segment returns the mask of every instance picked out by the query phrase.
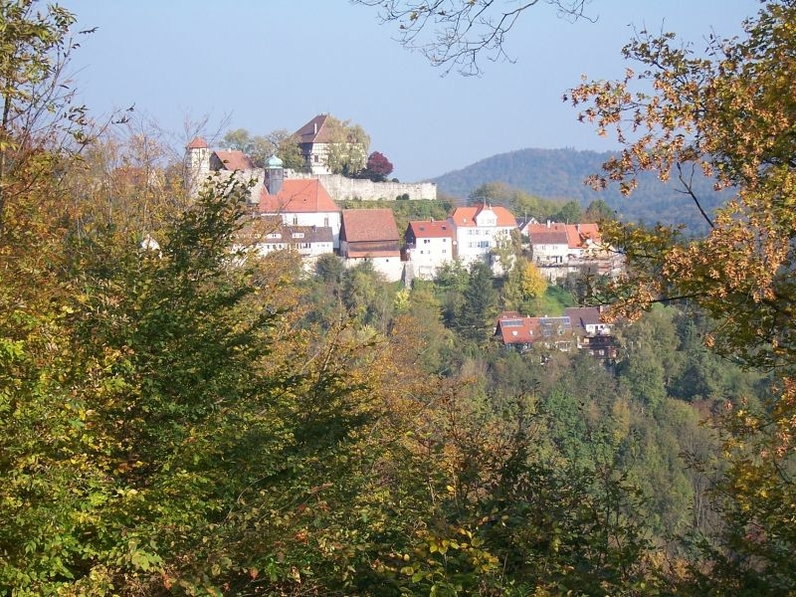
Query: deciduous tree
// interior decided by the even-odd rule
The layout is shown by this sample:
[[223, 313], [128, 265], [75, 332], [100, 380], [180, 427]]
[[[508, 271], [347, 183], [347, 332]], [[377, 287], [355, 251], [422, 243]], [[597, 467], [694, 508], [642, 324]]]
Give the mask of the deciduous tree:
[[[601, 134], [613, 129], [626, 149], [606, 165], [607, 174], [592, 181], [599, 187], [615, 179], [630, 194], [641, 171], [654, 171], [663, 181], [675, 176], [711, 228], [703, 238], [684, 238], [677, 229], [610, 224], [603, 235], [615, 246], [622, 247], [628, 259], [628, 276], [612, 287], [618, 312], [630, 314], [654, 301], [687, 297], [702, 307], [719, 323], [705, 341], [718, 352], [748, 366], [773, 370], [780, 380], [767, 408], [740, 407], [729, 410], [722, 427], [728, 467], [715, 497], [726, 524], [706, 550], [711, 572], [698, 577], [704, 582], [698, 592], [785, 595], [796, 585], [796, 567], [784, 554], [796, 548], [793, 526], [783, 515], [794, 508], [793, 473], [796, 455], [796, 382], [796, 337], [794, 322], [796, 299], [794, 231], [796, 227], [796, 142], [792, 133], [796, 126], [796, 96], [793, 92], [796, 8], [792, 1], [765, 1], [758, 15], [745, 23], [745, 37], [727, 40], [709, 37], [707, 55], [697, 55], [691, 47], [679, 45], [673, 34], [653, 35], [643, 31], [623, 50], [626, 57], [640, 64], [639, 71], [629, 68], [621, 81], [586, 82], [571, 93], [574, 104], [585, 106], [580, 117], [595, 124]], [[734, 198], [713, 214], [703, 211], [701, 198], [694, 191], [693, 176], [716, 176], [716, 186], [733, 188]]]
[[372, 152], [368, 157], [366, 166], [361, 175], [378, 182], [383, 181], [393, 172], [393, 165], [381, 152]]

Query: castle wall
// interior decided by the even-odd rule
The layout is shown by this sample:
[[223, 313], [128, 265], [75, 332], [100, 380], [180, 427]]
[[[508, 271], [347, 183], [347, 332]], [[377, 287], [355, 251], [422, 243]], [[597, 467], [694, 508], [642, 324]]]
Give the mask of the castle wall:
[[437, 190], [436, 183], [427, 182], [409, 183], [383, 182], [375, 182], [365, 179], [352, 179], [337, 175], [326, 174], [314, 175], [303, 173], [297, 173], [290, 171], [284, 178], [317, 178], [334, 200], [341, 201], [358, 199], [368, 201], [383, 199], [388, 200], [396, 200], [398, 196], [408, 195], [410, 200], [437, 200]]

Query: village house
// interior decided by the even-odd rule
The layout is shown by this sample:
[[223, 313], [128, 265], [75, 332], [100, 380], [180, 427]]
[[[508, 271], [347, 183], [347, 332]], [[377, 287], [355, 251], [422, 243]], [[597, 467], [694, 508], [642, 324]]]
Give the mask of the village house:
[[454, 229], [455, 249], [455, 256], [467, 267], [477, 260], [482, 260], [495, 268], [496, 264], [492, 258], [492, 251], [502, 243], [510, 242], [511, 232], [517, 229], [516, 219], [506, 208], [484, 204], [465, 207], [459, 207], [455, 209], [449, 220]]
[[549, 221], [545, 223], [528, 223], [522, 232], [528, 236], [533, 261], [549, 281], [554, 282], [565, 277], [570, 273], [580, 273], [586, 270], [599, 275], [615, 275], [621, 268], [621, 262], [616, 254], [603, 244], [598, 224], [594, 223], [572, 224], [555, 223]]
[[347, 209], [342, 212], [342, 224], [340, 232], [340, 256], [344, 258], [348, 267], [363, 261], [370, 261], [376, 270], [380, 272], [390, 281], [400, 280], [403, 274], [403, 263], [400, 256], [399, 235], [392, 209]]
[[250, 238], [253, 247], [260, 255], [266, 255], [275, 251], [286, 250], [295, 252], [302, 257], [306, 269], [312, 269], [317, 258], [322, 254], [333, 254], [333, 244], [332, 229], [328, 227], [304, 226], [297, 226], [285, 225], [278, 219], [271, 224], [265, 224], [257, 238]]
[[497, 321], [495, 334], [507, 348], [512, 348], [522, 351], [528, 350], [536, 346], [540, 346], [550, 350], [556, 350], [567, 352], [573, 348], [573, 334], [570, 317], [536, 317], [524, 316], [515, 311], [501, 313]]
[[609, 323], [602, 321], [602, 310], [598, 307], [572, 307], [565, 310], [566, 315], [570, 318], [576, 341], [576, 345], [579, 350], [588, 350], [591, 355], [604, 361], [609, 362], [616, 359], [618, 348], [617, 338], [613, 334], [613, 326]]
[[454, 258], [454, 236], [452, 226], [448, 220], [438, 221], [432, 220], [428, 221], [413, 221], [408, 224], [404, 237], [405, 245], [406, 267], [412, 270], [407, 276], [408, 278], [417, 277], [423, 279], [433, 279], [440, 267]]
[[280, 216], [284, 225], [322, 228], [330, 228], [334, 250], [339, 247], [341, 224], [341, 212], [318, 179], [283, 179], [282, 161], [273, 156], [266, 161], [265, 174], [265, 183], [260, 189], [259, 201], [257, 207], [257, 213], [262, 217]]

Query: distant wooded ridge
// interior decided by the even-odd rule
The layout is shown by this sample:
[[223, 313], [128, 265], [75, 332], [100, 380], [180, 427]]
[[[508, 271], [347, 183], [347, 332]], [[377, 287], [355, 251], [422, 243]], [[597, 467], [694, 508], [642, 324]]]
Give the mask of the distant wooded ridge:
[[[602, 166], [613, 154], [609, 152], [600, 152], [571, 149], [533, 149], [529, 148], [491, 156], [459, 170], [447, 173], [431, 180], [437, 183], [439, 193], [464, 200], [477, 188], [485, 183], [499, 182], [532, 195], [547, 199], [577, 200], [585, 207], [595, 199], [604, 199], [623, 221], [640, 221], [648, 224], [661, 223], [669, 224], [685, 223], [689, 231], [696, 232], [705, 230], [707, 226], [690, 197], [682, 191], [682, 187], [677, 180], [662, 182], [653, 175], [640, 176], [638, 187], [630, 197], [621, 196], [618, 183], [600, 191], [595, 191], [584, 183], [588, 176], [602, 171]], [[708, 214], [728, 199], [730, 192], [717, 192], [713, 190], [713, 180], [696, 173], [693, 179], [693, 186]]]

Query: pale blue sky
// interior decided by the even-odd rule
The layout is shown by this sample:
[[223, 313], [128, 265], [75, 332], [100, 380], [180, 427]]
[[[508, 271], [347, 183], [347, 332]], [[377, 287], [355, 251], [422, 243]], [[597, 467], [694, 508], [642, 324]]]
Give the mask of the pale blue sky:
[[591, 79], [617, 78], [625, 72], [620, 50], [630, 37], [633, 27], [672, 31], [702, 49], [705, 36], [713, 31], [722, 36], [739, 34], [742, 19], [757, 13], [758, 0], [592, 0], [586, 11], [598, 20], [573, 22], [558, 17], [554, 8], [543, 4], [527, 10], [508, 38], [506, 49], [516, 63], [484, 63], [485, 75], [475, 78], [451, 74], [444, 77], [419, 54], [408, 52], [392, 39], [396, 25], [379, 25], [376, 9], [349, 4], [346, 0], [61, 0], [61, 4], [77, 15], [79, 29], [99, 28], [84, 40], [72, 63], [83, 101], [97, 118], [131, 105], [173, 135], [175, 145], [185, 143], [184, 121], [210, 117], [205, 134], [210, 136], [227, 115], [230, 128], [245, 128], [255, 135], [278, 129], [295, 130], [321, 112], [360, 124], [371, 135], [371, 150], [383, 152], [395, 166], [394, 175], [405, 181], [421, 180], [456, 170], [495, 154], [525, 148], [613, 149], [612, 141], [598, 138], [590, 126], [578, 123], [575, 110], [560, 100], [564, 91], [578, 84], [583, 73]]

